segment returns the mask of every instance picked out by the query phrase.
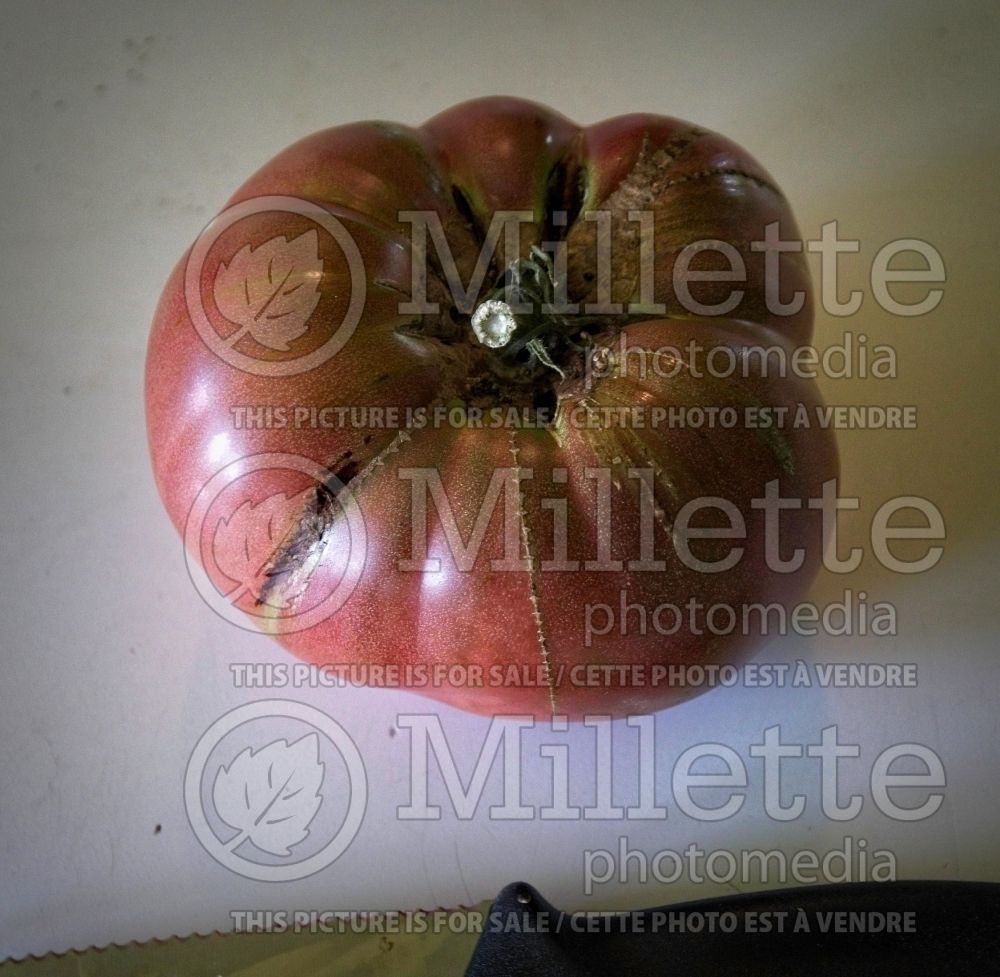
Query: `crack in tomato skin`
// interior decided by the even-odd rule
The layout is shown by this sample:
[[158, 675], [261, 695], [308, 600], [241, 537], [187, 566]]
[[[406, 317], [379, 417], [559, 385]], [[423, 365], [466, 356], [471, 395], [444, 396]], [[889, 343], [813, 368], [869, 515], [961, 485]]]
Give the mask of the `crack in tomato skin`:
[[256, 604], [295, 609], [308, 586], [310, 573], [327, 543], [330, 529], [343, 511], [342, 495], [355, 492], [370, 476], [382, 466], [389, 455], [398, 451], [413, 435], [405, 430], [397, 433], [389, 443], [378, 449], [361, 468], [356, 460], [346, 461], [353, 452], [347, 451], [338, 460], [346, 463], [336, 467], [325, 484], [317, 486], [298, 518], [271, 557], [264, 571], [266, 582], [256, 598]]
[[[760, 254], [746, 250], [771, 220], [780, 220], [784, 239], [798, 235], [787, 202], [762, 166], [725, 138], [681, 120], [637, 114], [582, 127], [535, 103], [501, 98], [477, 100], [446, 111], [420, 127], [358, 122], [302, 139], [250, 178], [229, 203], [285, 194], [320, 203], [348, 226], [362, 253], [368, 301], [354, 336], [330, 361], [294, 379], [242, 373], [212, 354], [192, 328], [180, 271], [169, 280], [154, 323], [147, 368], [147, 415], [156, 480], [173, 521], [181, 528], [193, 498], [219, 468], [216, 446], [225, 445], [226, 459], [274, 451], [297, 454], [326, 466], [356, 498], [371, 529], [369, 560], [354, 596], [334, 616], [304, 634], [280, 636], [288, 648], [311, 662], [543, 662], [545, 689], [423, 689], [463, 708], [486, 713], [520, 708], [544, 717], [559, 713], [647, 711], [680, 700], [678, 690], [579, 690], [555, 682], [556, 667], [589, 661], [682, 662], [740, 659], [754, 642], [680, 634], [671, 640], [611, 633], [586, 650], [580, 637], [584, 608], [619, 589], [646, 606], [698, 591], [716, 599], [791, 601], [808, 586], [823, 544], [814, 511], [794, 517], [788, 538], [809, 550], [803, 571], [780, 580], [762, 564], [760, 524], [748, 502], [769, 478], [779, 478], [783, 494], [805, 498], [838, 471], [830, 434], [578, 428], [569, 420], [577, 407], [814, 403], [815, 384], [750, 378], [712, 385], [685, 373], [669, 380], [609, 375], [588, 387], [586, 355], [596, 346], [613, 348], [622, 334], [643, 351], [691, 339], [728, 345], [740, 355], [753, 343], [792, 345], [809, 339], [813, 312], [809, 299], [797, 314], [780, 320], [765, 308]], [[611, 298], [627, 305], [637, 290], [639, 226], [626, 218], [637, 205], [651, 210], [657, 246], [652, 252], [656, 295], [669, 286], [676, 258], [691, 236], [725, 240], [747, 257], [745, 320], [691, 316], [666, 291], [666, 313], [607, 314], [588, 334], [592, 344], [583, 356], [568, 346], [551, 356], [558, 371], [499, 364], [491, 352], [476, 347], [468, 316], [455, 312], [441, 258], [428, 244], [427, 297], [441, 306], [434, 315], [401, 315], [398, 303], [412, 298], [414, 252], [402, 211], [427, 210], [439, 216], [462, 282], [468, 282], [495, 211], [530, 210], [516, 255], [494, 254], [479, 299], [495, 289], [509, 264], [546, 240], [566, 243], [569, 301], [596, 299], [594, 212], [604, 207], [611, 215]], [[517, 479], [518, 540], [529, 569], [507, 574], [489, 569], [503, 548], [500, 514], [488, 526], [479, 560], [466, 572], [445, 561], [438, 591], [428, 575], [399, 572], [411, 543], [411, 494], [399, 471], [421, 465], [438, 469], [466, 541], [492, 470], [509, 464], [534, 469], [534, 479]], [[456, 431], [427, 428], [399, 431], [334, 428], [236, 429], [230, 411], [237, 405], [292, 404], [310, 409], [349, 404], [400, 408], [531, 406], [554, 403], [556, 420], [546, 430]], [[336, 495], [320, 485], [287, 528], [258, 597], [298, 609], [333, 582], [331, 550], [345, 542]], [[709, 580], [687, 573], [670, 553], [673, 521], [685, 503], [698, 495], [730, 497], [748, 520], [747, 558], [735, 571]], [[302, 342], [316, 347], [335, 330], [349, 288], [340, 251], [326, 241], [319, 307]], [[656, 554], [669, 564], [660, 574], [627, 569], [640, 510], [641, 489], [628, 468], [652, 470]], [[589, 569], [600, 535], [593, 522], [597, 488], [586, 468], [608, 469], [614, 512], [610, 557], [627, 568], [619, 574]], [[246, 222], [219, 243], [216, 264], [242, 247], [302, 233], [309, 221], [272, 215]], [[578, 570], [546, 570], [559, 556], [548, 536], [547, 498], [565, 503], [569, 528], [566, 557]], [[804, 258], [780, 256], [785, 287], [810, 291]], [[279, 478], [247, 480], [248, 502], [285, 488]], [[433, 547], [449, 543], [441, 520], [429, 517]], [[258, 351], [264, 363], [281, 361], [281, 351]], [[202, 276], [203, 293], [209, 295], [213, 265]]]
[[[553, 673], [551, 657], [545, 633], [545, 627], [538, 596], [537, 567], [537, 556], [526, 512], [519, 478], [517, 492], [517, 509], [525, 557], [528, 564], [528, 595], [532, 616], [536, 625], [539, 648], [545, 680], [548, 690], [550, 707], [552, 716], [557, 715], [558, 690]], [[510, 446], [515, 468], [520, 470], [519, 452], [517, 446], [516, 429], [511, 429], [510, 434]]]

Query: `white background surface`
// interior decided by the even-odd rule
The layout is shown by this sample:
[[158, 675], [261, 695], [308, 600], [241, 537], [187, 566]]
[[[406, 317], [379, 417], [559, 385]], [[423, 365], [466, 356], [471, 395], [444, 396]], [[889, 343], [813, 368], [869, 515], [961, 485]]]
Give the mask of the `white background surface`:
[[[409, 908], [476, 902], [522, 876], [566, 908], [643, 906], [731, 891], [729, 885], [604, 885], [589, 902], [581, 891], [582, 849], [612, 847], [623, 833], [633, 849], [838, 847], [847, 833], [896, 852], [900, 878], [1000, 879], [997, 821], [997, 526], [998, 200], [996, 173], [1000, 136], [997, 13], [990, 3], [840, 5], [507, 2], [472, 9], [446, 4], [3, 3], [0, 69], [0, 455], [3, 559], [0, 563], [0, 957], [230, 927], [232, 910]], [[679, 115], [730, 135], [762, 160], [786, 191], [808, 239], [829, 219], [862, 242], [861, 254], [843, 259], [842, 287], [864, 291], [862, 311], [847, 321], [819, 313], [816, 342], [822, 347], [851, 329], [898, 349], [898, 380], [823, 380], [827, 402], [917, 404], [920, 427], [910, 432], [842, 432], [843, 493], [861, 496], [862, 512], [844, 522], [843, 543], [866, 546], [865, 562], [847, 580], [821, 575], [810, 597], [820, 604], [839, 598], [846, 585], [898, 606], [898, 637], [782, 639], [763, 650], [761, 661], [917, 661], [920, 687], [908, 690], [718, 690], [657, 717], [657, 772], [667, 821], [498, 822], [485, 813], [501, 792], [495, 770], [475, 819], [403, 824], [393, 812], [408, 800], [408, 735], [388, 735], [400, 711], [439, 713], [462, 771], [470, 771], [489, 723], [399, 692], [294, 690], [284, 696], [322, 708], [352, 734], [370, 777], [367, 815], [355, 842], [336, 863], [304, 882], [250, 883], [215, 863], [198, 844], [183, 809], [184, 766], [199, 736], [227, 710], [265, 695], [233, 686], [231, 662], [288, 662], [278, 645], [225, 624], [200, 600], [185, 571], [181, 546], [159, 503], [147, 460], [142, 399], [144, 344], [155, 304], [171, 266], [241, 180], [284, 146], [315, 129], [367, 117], [417, 123], [463, 98], [496, 92], [534, 97], [582, 123], [637, 110]], [[789, 772], [786, 789], [807, 795], [806, 815], [787, 825], [762, 817], [759, 776], [747, 748], [777, 721], [787, 742], [810, 743], [832, 722], [863, 756], [845, 767], [842, 784], [866, 798], [861, 817], [845, 826], [822, 817], [815, 767]], [[669, 796], [669, 770], [681, 749], [707, 740], [728, 744], [749, 764], [752, 786], [744, 810], [721, 825], [703, 825], [681, 816]], [[867, 522], [879, 504], [896, 495], [925, 495], [942, 510], [949, 530], [943, 560], [927, 574], [908, 578], [882, 569], [867, 542]], [[929, 316], [903, 320], [877, 308], [866, 276], [873, 255], [884, 243], [903, 236], [927, 239], [944, 255], [948, 274], [944, 302]], [[865, 777], [878, 751], [909, 740], [937, 751], [948, 773], [945, 802], [933, 818], [908, 826], [875, 811]], [[593, 730], [546, 737], [570, 744], [575, 800], [593, 798]], [[548, 801], [540, 729], [524, 736], [525, 797], [538, 806]], [[616, 725], [616, 798], [634, 804], [635, 734]]]

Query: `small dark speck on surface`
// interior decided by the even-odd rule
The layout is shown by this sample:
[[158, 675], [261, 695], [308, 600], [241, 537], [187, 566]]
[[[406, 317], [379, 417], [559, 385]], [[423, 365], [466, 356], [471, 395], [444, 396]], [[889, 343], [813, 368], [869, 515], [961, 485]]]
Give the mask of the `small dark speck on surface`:
[[154, 834], [158, 834], [161, 833], [162, 829], [162, 825], [160, 824], [156, 824], [154, 828]]
[[99, 83], [94, 86], [94, 93], [99, 96], [106, 94], [107, 90], [107, 84]]
[[66, 101], [60, 98], [53, 102], [53, 107], [58, 110], [62, 110], [66, 108]]
[[397, 732], [395, 727], [390, 727], [389, 732], [390, 739], [396, 736], [396, 732]]
[[131, 38], [123, 39], [123, 49], [132, 56], [132, 64], [126, 68], [125, 75], [128, 80], [140, 82], [144, 81], [145, 77], [142, 71], [142, 66], [148, 63], [153, 43], [155, 39], [154, 35], [146, 35], [141, 42]]
[[72, 387], [69, 385], [64, 385], [62, 389], [63, 394], [68, 396], [72, 394]]

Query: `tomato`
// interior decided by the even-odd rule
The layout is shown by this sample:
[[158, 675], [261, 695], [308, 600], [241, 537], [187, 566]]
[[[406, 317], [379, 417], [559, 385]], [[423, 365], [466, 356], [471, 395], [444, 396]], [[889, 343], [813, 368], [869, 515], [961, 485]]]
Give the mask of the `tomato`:
[[166, 508], [185, 540], [192, 573], [209, 602], [273, 633], [299, 658], [365, 683], [398, 684], [480, 713], [621, 714], [662, 708], [697, 691], [670, 666], [738, 663], [768, 636], [755, 605], [789, 606], [802, 597], [818, 567], [823, 544], [822, 513], [809, 503], [838, 472], [830, 431], [791, 420], [819, 404], [814, 381], [786, 369], [792, 349], [812, 336], [809, 278], [802, 251], [762, 246], [773, 224], [785, 241], [799, 238], [789, 206], [770, 176], [747, 152], [720, 136], [678, 119], [636, 113], [582, 128], [541, 105], [512, 98], [485, 98], [453, 107], [418, 128], [368, 121], [320, 131], [283, 151], [244, 184], [176, 266], [158, 305], [148, 350], [146, 404], [152, 464]]

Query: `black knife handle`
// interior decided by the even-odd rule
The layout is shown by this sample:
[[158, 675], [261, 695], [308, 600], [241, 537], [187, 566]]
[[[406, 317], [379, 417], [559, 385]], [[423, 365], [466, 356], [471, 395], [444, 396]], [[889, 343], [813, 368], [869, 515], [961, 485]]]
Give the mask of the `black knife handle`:
[[559, 912], [526, 883], [507, 885], [492, 905], [465, 977], [609, 977], [738, 975], [742, 977], [873, 977], [921, 975], [1000, 975], [1000, 884], [944, 881], [901, 881], [824, 885], [736, 895], [626, 913], [607, 914]]

